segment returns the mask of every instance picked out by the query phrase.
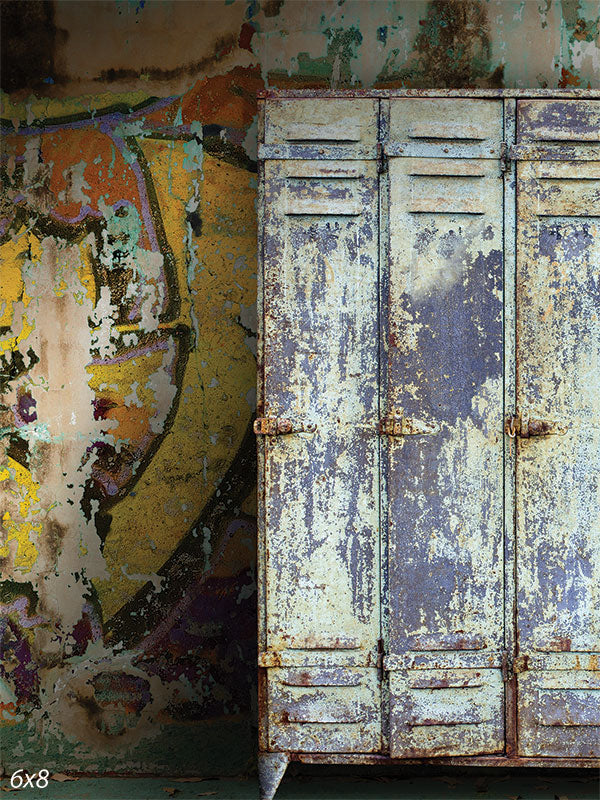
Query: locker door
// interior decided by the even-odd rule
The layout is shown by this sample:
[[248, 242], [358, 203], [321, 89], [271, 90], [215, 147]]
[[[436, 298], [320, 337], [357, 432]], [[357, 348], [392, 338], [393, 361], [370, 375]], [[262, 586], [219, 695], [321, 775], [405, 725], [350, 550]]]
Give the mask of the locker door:
[[519, 753], [524, 756], [600, 756], [600, 451], [600, 147], [600, 101], [531, 100], [518, 102], [517, 231], [517, 406], [518, 414], [516, 445], [517, 602]]
[[388, 554], [386, 667], [390, 676], [390, 752], [393, 757], [459, 755], [502, 752], [504, 745], [504, 687], [501, 666], [504, 643], [503, 576], [503, 185], [499, 158], [503, 136], [503, 103], [494, 99], [416, 99], [390, 100], [389, 167], [389, 271], [383, 291], [385, 415], [382, 457], [385, 476]]
[[262, 702], [268, 713], [268, 729], [264, 749], [315, 752], [370, 752], [381, 748], [380, 687], [376, 665], [380, 625], [378, 379], [378, 241], [377, 100], [275, 100], [267, 106], [264, 137], [263, 322], [263, 387], [257, 429], [263, 441], [264, 525], [267, 535], [263, 550], [264, 617], [259, 662], [267, 674]]

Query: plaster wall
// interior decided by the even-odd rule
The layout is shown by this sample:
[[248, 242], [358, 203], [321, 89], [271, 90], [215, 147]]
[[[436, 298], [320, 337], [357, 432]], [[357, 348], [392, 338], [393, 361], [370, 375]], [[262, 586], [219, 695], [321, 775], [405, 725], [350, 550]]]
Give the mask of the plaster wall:
[[2, 560], [0, 697], [2, 764], [9, 774], [17, 768], [126, 773], [235, 774], [252, 768], [255, 743], [255, 445], [250, 426], [255, 409], [256, 337], [256, 91], [265, 87], [598, 87], [600, 82], [600, 4], [586, 0], [441, 0], [402, 2], [265, 0], [56, 2], [2, 2], [2, 182], [0, 236], [0, 556]]

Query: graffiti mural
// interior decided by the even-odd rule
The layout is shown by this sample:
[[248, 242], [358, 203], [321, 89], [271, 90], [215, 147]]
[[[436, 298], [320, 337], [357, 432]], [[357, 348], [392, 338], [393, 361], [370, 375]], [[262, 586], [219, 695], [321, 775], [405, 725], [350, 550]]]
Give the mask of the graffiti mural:
[[[91, 44], [89, 3], [50, 3], [3, 3], [2, 188], [0, 199], [0, 557], [2, 563], [0, 689], [3, 754], [6, 770], [17, 767], [203, 774], [239, 772], [253, 765], [256, 643], [255, 536], [255, 444], [251, 426], [256, 403], [256, 92], [268, 86], [297, 87], [599, 85], [598, 4], [586, 2], [405, 2], [368, 3], [328, 0], [305, 4], [278, 0], [181, 3], [95, 2], [94, 28], [102, 47]], [[523, 38], [545, 38], [556, 57], [547, 59], [544, 47], [523, 49]]]
[[[2, 429], [7, 450], [1, 474], [4, 539], [0, 553], [11, 579], [4, 582], [5, 653], [3, 715], [15, 725], [40, 708], [40, 691], [55, 695], [50, 713], [42, 715], [45, 729], [57, 724], [77, 738], [108, 752], [147, 735], [158, 710], [188, 720], [237, 715], [248, 706], [254, 633], [252, 550], [254, 539], [254, 443], [248, 432], [254, 407], [255, 338], [253, 306], [256, 290], [254, 199], [255, 167], [240, 147], [221, 138], [221, 125], [199, 123], [195, 111], [203, 96], [201, 87], [182, 98], [146, 101], [75, 115], [5, 125], [3, 172], [5, 189], [2, 237]], [[239, 683], [242, 664], [249, 678]]]

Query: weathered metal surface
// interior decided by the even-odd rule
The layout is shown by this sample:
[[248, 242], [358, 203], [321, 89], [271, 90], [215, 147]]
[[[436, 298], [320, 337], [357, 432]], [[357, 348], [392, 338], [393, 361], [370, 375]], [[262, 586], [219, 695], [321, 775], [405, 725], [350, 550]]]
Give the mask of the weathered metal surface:
[[519, 736], [520, 754], [563, 757], [569, 755], [576, 758], [600, 757], [600, 675], [597, 671], [569, 670], [557, 671], [542, 669], [519, 674], [520, 719]]
[[[381, 742], [381, 700], [376, 665], [360, 670], [360, 685], [343, 685], [332, 680], [350, 657], [368, 663], [380, 637], [379, 613], [378, 388], [378, 177], [376, 160], [377, 121], [376, 102], [365, 102], [285, 103], [266, 110], [265, 131], [266, 142], [275, 145], [300, 139], [312, 146], [336, 142], [347, 149], [345, 159], [370, 150], [373, 160], [274, 160], [265, 162], [264, 291], [264, 416], [297, 420], [316, 427], [312, 433], [266, 437], [264, 449], [265, 523], [268, 533], [265, 561], [267, 621], [263, 663], [272, 667], [289, 659], [308, 672], [305, 683], [297, 686], [289, 679], [295, 672], [269, 668], [268, 737], [270, 748], [327, 751], [378, 750]], [[326, 666], [332, 683], [323, 683]], [[313, 675], [314, 664], [321, 683]]]
[[273, 800], [278, 787], [285, 773], [290, 758], [287, 754], [278, 752], [270, 753], [263, 752], [259, 754], [258, 763], [258, 772], [260, 791], [259, 800]]
[[345, 667], [324, 668], [307, 667], [300, 669], [271, 670], [269, 685], [269, 742], [271, 749], [311, 752], [364, 752], [379, 751], [381, 741], [381, 710], [380, 687], [376, 670]]
[[[300, 416], [319, 427], [315, 433], [266, 440], [266, 524], [271, 533], [267, 558], [268, 647], [301, 649], [372, 648], [378, 637], [378, 572], [377, 441], [374, 435], [377, 411], [377, 205], [375, 164], [365, 162], [362, 178], [346, 178], [343, 165], [329, 162], [323, 170], [318, 163], [279, 162], [266, 164], [268, 207], [265, 237], [265, 407], [266, 415], [293, 419]], [[317, 215], [286, 215], [288, 192], [316, 183], [333, 197], [345, 194], [348, 181], [354, 181], [350, 191], [363, 202], [361, 217], [324, 216], [325, 208]], [[356, 421], [371, 425], [373, 433], [356, 426]]]
[[580, 99], [576, 102], [560, 99], [546, 99], [521, 100], [518, 105], [517, 130], [518, 141], [537, 141], [566, 143], [584, 142], [598, 145], [600, 126], [600, 100], [590, 99]]
[[458, 145], [468, 142], [480, 144], [499, 152], [502, 135], [502, 102], [485, 99], [455, 98], [450, 104], [446, 98], [405, 98], [401, 102], [395, 101], [390, 102], [390, 144], [406, 141], [432, 140], [443, 141], [454, 149]]
[[[266, 618], [259, 662], [265, 670], [264, 746], [310, 762], [550, 765], [600, 765], [599, 477], [600, 473], [598, 232], [600, 164], [594, 158], [600, 136], [592, 134], [598, 110], [593, 94], [563, 94], [559, 103], [484, 94], [469, 98], [355, 94], [352, 104], [380, 96], [379, 147], [366, 140], [377, 128], [371, 109], [344, 133], [338, 119], [329, 130], [323, 105], [311, 116], [306, 94], [296, 117], [286, 108], [283, 122], [261, 152], [265, 159], [265, 401], [258, 433], [265, 433]], [[268, 419], [318, 423], [315, 433], [274, 438]], [[350, 527], [357, 532], [357, 519], [364, 525], [353, 542], [369, 543], [358, 556], [339, 546]], [[372, 614], [355, 600], [369, 586]], [[381, 496], [381, 545], [375, 502]], [[376, 204], [380, 204], [378, 269]], [[332, 107], [347, 122], [347, 105]], [[564, 122], [557, 135], [551, 126], [558, 117]]]
[[392, 755], [402, 755], [406, 757], [502, 752], [504, 744], [504, 720], [502, 712], [504, 686], [501, 671], [493, 669], [476, 670], [460, 668], [456, 670], [443, 670], [395, 671], [390, 674], [391, 716], [390, 738], [392, 745]]
[[286, 148], [309, 148], [308, 151], [288, 151], [291, 157], [320, 159], [326, 153], [328, 148], [336, 148], [338, 158], [376, 158], [377, 142], [378, 102], [373, 99], [356, 100], [344, 98], [292, 100], [283, 99], [270, 101], [265, 121], [264, 136], [264, 147], [271, 146], [273, 156], [283, 155]]
[[253, 426], [254, 433], [257, 435], [287, 435], [297, 433], [313, 433], [317, 427], [316, 423], [305, 423], [284, 418], [266, 417], [260, 417], [255, 420]]
[[[434, 421], [441, 428], [437, 435], [387, 440], [384, 459], [389, 509], [389, 648], [391, 656], [416, 651], [473, 651], [498, 652], [503, 648], [502, 460], [502, 197], [503, 187], [497, 160], [461, 160], [450, 157], [443, 159], [390, 158], [390, 265], [387, 346], [386, 407], [400, 407], [407, 416]], [[391, 673], [391, 756], [499, 752], [503, 747], [503, 688], [500, 670], [482, 670], [482, 686], [473, 692], [457, 688], [427, 695], [428, 718], [438, 720], [433, 729], [411, 725], [406, 717], [406, 707], [423, 703], [423, 693], [412, 688], [408, 672]], [[456, 136], [479, 137], [498, 147], [502, 136], [502, 103], [483, 100], [404, 100], [391, 102], [390, 137], [421, 136], [445, 139], [450, 152]], [[485, 714], [470, 713], [476, 696]]]
[[[518, 164], [517, 293], [517, 408], [526, 407], [533, 418], [559, 420], [567, 430], [563, 436], [520, 438], [517, 445], [517, 623], [520, 668], [528, 667], [519, 674], [519, 754], [530, 755], [587, 757], [600, 755], [600, 692], [597, 672], [588, 670], [600, 650], [600, 382], [600, 163], [590, 161], [552, 162], [532, 161]], [[557, 141], [556, 149], [560, 151], [563, 139], [594, 145], [600, 140], [600, 105], [596, 102], [531, 101], [519, 104], [519, 137]], [[550, 654], [566, 652], [573, 656], [568, 669], [556, 670]]]

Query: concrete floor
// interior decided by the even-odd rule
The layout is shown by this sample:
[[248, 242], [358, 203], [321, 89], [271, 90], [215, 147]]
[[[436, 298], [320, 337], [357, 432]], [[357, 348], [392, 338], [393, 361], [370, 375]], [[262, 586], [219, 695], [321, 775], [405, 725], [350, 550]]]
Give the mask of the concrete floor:
[[[468, 775], [450, 772], [438, 775], [383, 776], [373, 773], [369, 776], [302, 774], [286, 774], [276, 796], [276, 800], [377, 800], [600, 800], [600, 773], [593, 771], [582, 772], [568, 771], [517, 771], [495, 770], [483, 772], [471, 771]], [[24, 789], [5, 794], [23, 800], [165, 800], [172, 797], [176, 800], [195, 800], [200, 797], [215, 800], [255, 800], [258, 796], [256, 781], [252, 779], [230, 779], [210, 780], [159, 778], [82, 778], [70, 781], [51, 781], [46, 789]], [[9, 790], [9, 783], [6, 779], [1, 782], [3, 791]]]

